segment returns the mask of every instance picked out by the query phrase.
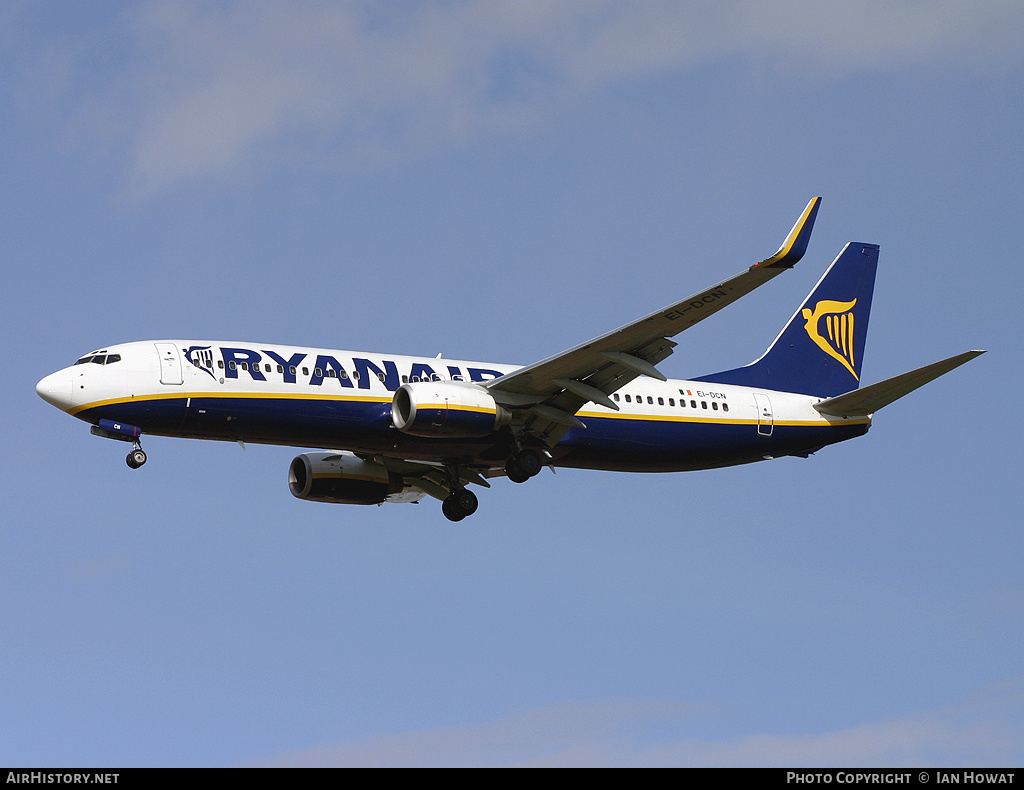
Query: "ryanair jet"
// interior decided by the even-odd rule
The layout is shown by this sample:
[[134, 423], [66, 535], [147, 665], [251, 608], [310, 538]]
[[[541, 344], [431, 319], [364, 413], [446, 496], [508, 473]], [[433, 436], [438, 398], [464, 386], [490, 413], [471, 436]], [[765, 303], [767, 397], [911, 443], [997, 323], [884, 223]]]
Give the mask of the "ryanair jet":
[[806, 457], [824, 446], [866, 434], [875, 411], [984, 352], [970, 351], [864, 388], [859, 385], [879, 248], [868, 243], [848, 243], [764, 355], [751, 364], [689, 380], [670, 380], [656, 367], [673, 353], [674, 337], [792, 267], [805, 252], [821, 198], [811, 199], [778, 252], [730, 279], [593, 340], [526, 367], [456, 360], [387, 355], [255, 343], [169, 340], [126, 343], [90, 352], [71, 366], [43, 378], [35, 389], [44, 400], [91, 425], [92, 434], [133, 443], [126, 462], [135, 470], [147, 461], [140, 441], [144, 434], [335, 449], [300, 454], [291, 462], [287, 480], [293, 496], [312, 501], [353, 504], [417, 502], [427, 495], [440, 500], [445, 517], [456, 522], [476, 512], [478, 499], [468, 485], [490, 487], [489, 479], [503, 476], [521, 484], [548, 466], [639, 472], [667, 472], [713, 468], [788, 456]]

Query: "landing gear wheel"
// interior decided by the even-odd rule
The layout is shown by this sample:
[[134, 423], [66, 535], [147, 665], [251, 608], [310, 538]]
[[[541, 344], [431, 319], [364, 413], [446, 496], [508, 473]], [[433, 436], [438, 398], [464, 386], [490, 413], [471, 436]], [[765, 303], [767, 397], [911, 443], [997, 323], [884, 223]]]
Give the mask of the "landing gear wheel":
[[464, 518], [474, 513], [478, 506], [478, 500], [475, 494], [464, 488], [456, 490], [443, 501], [442, 506], [442, 511], [446, 518], [454, 522], [460, 521]]
[[516, 457], [516, 462], [520, 469], [531, 477], [538, 475], [543, 468], [543, 461], [540, 454], [536, 451], [531, 449], [526, 449], [519, 452]]
[[522, 483], [539, 473], [543, 467], [543, 460], [538, 452], [532, 449], [524, 449], [512, 456], [507, 462], [505, 468], [506, 473], [510, 480], [517, 483]]
[[474, 493], [466, 488], [456, 490], [455, 495], [458, 506], [465, 516], [469, 516], [476, 512], [478, 505], [478, 499]]
[[126, 462], [129, 467], [133, 469], [137, 469], [146, 463], [147, 457], [145, 452], [140, 448], [135, 448], [126, 456]]
[[508, 478], [515, 483], [525, 483], [530, 477], [530, 475], [523, 471], [516, 463], [514, 457], [508, 460], [505, 465], [505, 471]]
[[459, 511], [453, 497], [450, 496], [442, 501], [442, 512], [447, 519], [453, 522], [461, 521], [466, 516]]

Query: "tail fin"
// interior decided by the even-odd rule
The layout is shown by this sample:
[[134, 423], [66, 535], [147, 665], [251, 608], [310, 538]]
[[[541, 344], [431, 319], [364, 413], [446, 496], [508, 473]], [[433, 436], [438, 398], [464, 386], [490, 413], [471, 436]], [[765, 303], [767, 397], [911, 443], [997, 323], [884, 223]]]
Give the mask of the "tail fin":
[[780, 334], [761, 358], [746, 366], [701, 377], [695, 380], [830, 397], [849, 392], [858, 387], [865, 344], [879, 250], [878, 245], [850, 242], [838, 256]]

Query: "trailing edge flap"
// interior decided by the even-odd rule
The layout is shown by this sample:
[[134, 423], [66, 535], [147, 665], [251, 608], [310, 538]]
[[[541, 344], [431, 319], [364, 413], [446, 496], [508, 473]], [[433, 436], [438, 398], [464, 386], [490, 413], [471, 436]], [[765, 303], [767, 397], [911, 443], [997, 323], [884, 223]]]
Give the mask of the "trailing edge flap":
[[[391, 473], [401, 475], [407, 484], [419, 489], [428, 495], [440, 500], [445, 499], [451, 492], [451, 484], [445, 471], [441, 465], [426, 462], [406, 460], [387, 456], [369, 455], [359, 455], [365, 460], [381, 464]], [[464, 484], [475, 484], [487, 488], [492, 487], [481, 472], [488, 473], [493, 470], [484, 469], [478, 470], [463, 465], [459, 470], [459, 481]]]
[[815, 404], [814, 408], [820, 413], [833, 416], [846, 417], [870, 414], [978, 356], [986, 352], [979, 350], [973, 350], [883, 381]]
[[[753, 265], [738, 275], [706, 290], [574, 348], [484, 383], [492, 392], [531, 396], [573, 416], [590, 399], [565, 386], [565, 380], [574, 380], [608, 395], [642, 374], [663, 378], [653, 366], [670, 355], [675, 343], [668, 339], [699, 322], [795, 265], [805, 253], [821, 198], [816, 196], [810, 200], [778, 251], [772, 256]], [[531, 419], [530, 429], [553, 444], [568, 430], [566, 425], [553, 422], [535, 414]]]

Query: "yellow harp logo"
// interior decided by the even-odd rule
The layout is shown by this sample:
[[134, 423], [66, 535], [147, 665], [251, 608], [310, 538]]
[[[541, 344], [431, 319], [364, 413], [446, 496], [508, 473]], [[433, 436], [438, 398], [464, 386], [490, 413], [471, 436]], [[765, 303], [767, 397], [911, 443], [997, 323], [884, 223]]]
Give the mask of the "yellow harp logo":
[[[854, 316], [852, 309], [857, 301], [841, 302], [833, 300], [825, 300], [818, 302], [813, 311], [804, 308], [801, 316], [806, 320], [805, 329], [813, 342], [829, 355], [838, 361], [859, 381], [858, 377], [854, 369]], [[821, 331], [821, 324], [824, 317], [824, 337]]]

